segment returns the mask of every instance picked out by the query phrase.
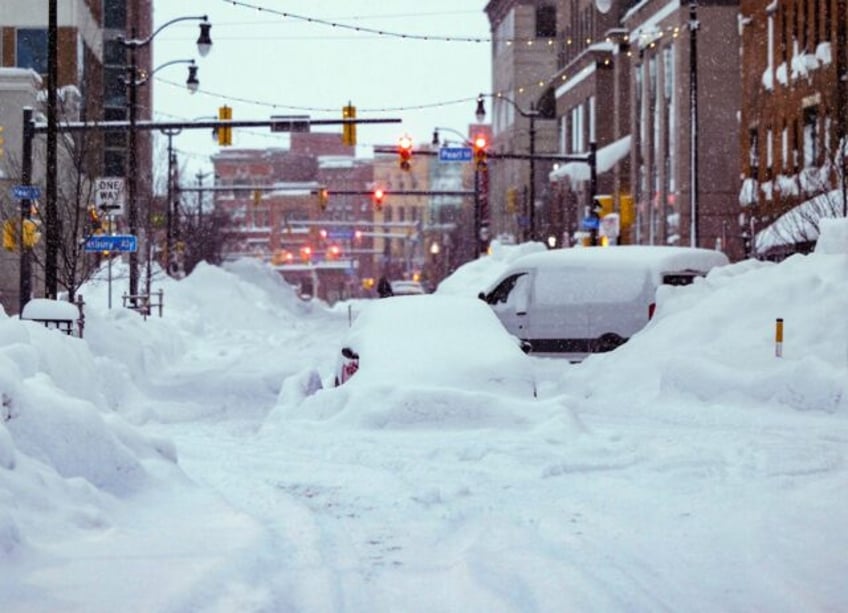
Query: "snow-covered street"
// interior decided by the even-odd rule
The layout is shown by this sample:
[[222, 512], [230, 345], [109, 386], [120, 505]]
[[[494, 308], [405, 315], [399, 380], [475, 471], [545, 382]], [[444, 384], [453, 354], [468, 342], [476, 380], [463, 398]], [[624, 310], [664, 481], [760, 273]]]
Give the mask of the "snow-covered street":
[[[106, 311], [102, 285], [85, 289], [90, 311], [85, 342], [0, 317], [0, 382], [5, 410], [0, 439], [0, 608], [4, 611], [369, 611], [833, 611], [847, 608], [848, 436], [848, 255], [837, 253], [795, 257], [779, 265], [746, 261], [664, 294], [651, 325], [615, 352], [576, 363], [534, 357], [539, 398], [506, 399], [461, 389], [406, 389], [402, 386], [327, 387], [349, 316], [367, 305], [303, 303], [270, 272], [248, 262], [222, 270], [204, 265], [184, 281], [165, 281], [166, 317], [143, 320], [129, 311]], [[786, 319], [785, 356], [774, 357], [774, 315]], [[326, 387], [309, 395], [305, 383], [317, 371]], [[475, 290], [482, 263], [464, 272]]]

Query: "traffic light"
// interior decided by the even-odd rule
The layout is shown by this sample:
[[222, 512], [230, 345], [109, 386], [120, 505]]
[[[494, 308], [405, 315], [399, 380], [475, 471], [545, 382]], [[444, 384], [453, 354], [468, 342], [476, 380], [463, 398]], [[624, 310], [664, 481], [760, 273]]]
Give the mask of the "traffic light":
[[319, 207], [322, 211], [326, 210], [328, 203], [329, 197], [329, 193], [327, 188], [322, 188], [318, 190]]
[[[342, 140], [344, 145], [351, 146], [356, 146], [356, 123], [346, 123], [343, 126]], [[349, 101], [348, 105], [343, 107], [342, 112], [342, 119], [356, 119], [356, 107], [352, 106]]]
[[[219, 146], [232, 146], [232, 128], [229, 126], [220, 126], [217, 133]], [[220, 107], [219, 108], [218, 119], [224, 121], [228, 121], [232, 119], [232, 108], [225, 105]]]
[[487, 165], [487, 149], [488, 143], [486, 137], [483, 135], [478, 135], [473, 142], [473, 152], [477, 170], [480, 171], [485, 170]]
[[255, 207], [257, 207], [260, 205], [262, 196], [262, 192], [260, 190], [256, 189], [252, 191], [252, 202]]
[[375, 207], [377, 211], [381, 211], [384, 197], [384, 189], [378, 188], [374, 190], [373, 195], [372, 195]]
[[412, 151], [413, 145], [411, 137], [409, 135], [405, 135], [400, 138], [398, 143], [399, 163], [401, 169], [405, 171], [409, 171], [411, 166], [410, 162], [412, 157]]
[[34, 221], [30, 219], [26, 219], [22, 221], [23, 227], [23, 232], [22, 243], [25, 248], [30, 249], [34, 247], [39, 241], [41, 237], [41, 234], [38, 230], [38, 224]]
[[326, 254], [328, 260], [338, 260], [342, 254], [342, 250], [340, 246], [334, 244], [329, 247]]
[[3, 248], [9, 251], [17, 251], [18, 247], [16, 221], [9, 219], [4, 222], [3, 229]]
[[305, 245], [300, 248], [300, 254], [301, 260], [305, 263], [310, 262], [312, 257], [312, 249], [309, 245]]
[[92, 205], [90, 205], [87, 210], [91, 233], [95, 233], [103, 229], [103, 224], [99, 214], [96, 207]]

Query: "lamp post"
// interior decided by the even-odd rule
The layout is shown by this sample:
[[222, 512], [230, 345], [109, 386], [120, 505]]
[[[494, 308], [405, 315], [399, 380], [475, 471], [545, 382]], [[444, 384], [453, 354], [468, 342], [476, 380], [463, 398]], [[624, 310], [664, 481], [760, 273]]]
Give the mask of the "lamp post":
[[[529, 231], [529, 241], [536, 241], [535, 224], [535, 141], [536, 133], [535, 120], [540, 115], [540, 111], [536, 109], [534, 103], [531, 102], [530, 109], [525, 111], [513, 100], [505, 96], [498, 94], [497, 98], [505, 101], [512, 105], [515, 110], [523, 117], [529, 119], [529, 170], [530, 174], [529, 181], [529, 209], [528, 213]], [[484, 94], [480, 93], [477, 99], [477, 106], [475, 114], [478, 122], [482, 123], [485, 119]]]
[[[158, 34], [167, 27], [175, 23], [189, 20], [200, 21], [200, 34], [197, 40], [198, 53], [204, 58], [209, 52], [212, 44], [209, 32], [211, 27], [206, 15], [180, 17], [170, 20], [158, 28], [149, 37], [138, 39], [133, 28], [132, 38], [117, 37], [116, 41], [129, 51], [130, 64], [127, 82], [129, 89], [129, 135], [127, 172], [129, 227], [130, 234], [136, 235], [138, 222], [137, 195], [137, 152], [136, 133], [137, 111], [137, 87], [147, 79], [138, 80], [137, 50], [149, 45]], [[136, 252], [130, 252], [129, 263], [129, 294], [136, 297], [138, 288], [138, 258]], [[189, 68], [189, 79], [187, 83], [191, 92], [196, 88], [196, 67]]]
[[698, 0], [690, 0], [689, 4], [690, 14], [689, 26], [690, 36], [689, 106], [690, 114], [690, 214], [691, 218], [690, 227], [690, 246], [698, 247], [699, 237], [698, 174], [698, 99], [697, 62], [697, 33], [699, 26], [697, 15]]

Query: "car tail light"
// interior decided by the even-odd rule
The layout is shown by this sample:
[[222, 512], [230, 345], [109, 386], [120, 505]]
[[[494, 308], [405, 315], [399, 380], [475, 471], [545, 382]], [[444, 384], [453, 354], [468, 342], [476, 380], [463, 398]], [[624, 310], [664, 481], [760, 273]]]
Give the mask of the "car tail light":
[[656, 303], [650, 303], [648, 309], [648, 314], [649, 320], [652, 319], [656, 309]]

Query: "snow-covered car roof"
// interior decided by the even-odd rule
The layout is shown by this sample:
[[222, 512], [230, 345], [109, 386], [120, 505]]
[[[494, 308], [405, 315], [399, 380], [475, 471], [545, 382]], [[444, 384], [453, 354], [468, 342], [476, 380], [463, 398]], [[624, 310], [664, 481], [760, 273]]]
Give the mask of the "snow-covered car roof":
[[338, 348], [348, 347], [359, 355], [359, 369], [345, 385], [386, 384], [397, 386], [450, 388], [512, 394], [531, 397], [534, 389], [531, 360], [522, 352], [518, 339], [508, 333], [488, 306], [475, 298], [426, 294], [414, 300], [392, 297], [367, 302]]

